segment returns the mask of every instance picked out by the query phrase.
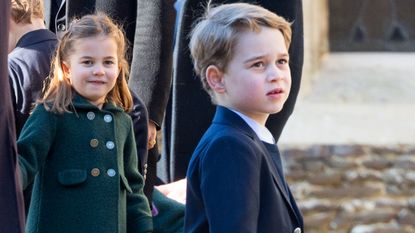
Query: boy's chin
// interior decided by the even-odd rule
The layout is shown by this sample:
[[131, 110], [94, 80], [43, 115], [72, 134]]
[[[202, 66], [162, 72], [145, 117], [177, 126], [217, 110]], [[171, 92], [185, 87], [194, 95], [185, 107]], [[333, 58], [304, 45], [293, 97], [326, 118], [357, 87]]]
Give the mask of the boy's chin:
[[269, 110], [269, 114], [275, 114], [280, 112], [283, 108], [283, 106], [278, 106], [280, 107], [273, 108], [270, 112]]

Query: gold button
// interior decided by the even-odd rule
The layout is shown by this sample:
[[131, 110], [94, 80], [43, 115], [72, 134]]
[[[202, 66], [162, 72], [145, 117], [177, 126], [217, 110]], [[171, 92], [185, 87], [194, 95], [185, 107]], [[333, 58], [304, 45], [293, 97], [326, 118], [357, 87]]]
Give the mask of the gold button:
[[99, 176], [100, 174], [100, 170], [97, 168], [93, 168], [91, 171], [91, 175], [95, 177]]
[[90, 144], [91, 147], [96, 148], [98, 146], [99, 142], [97, 139], [91, 139]]

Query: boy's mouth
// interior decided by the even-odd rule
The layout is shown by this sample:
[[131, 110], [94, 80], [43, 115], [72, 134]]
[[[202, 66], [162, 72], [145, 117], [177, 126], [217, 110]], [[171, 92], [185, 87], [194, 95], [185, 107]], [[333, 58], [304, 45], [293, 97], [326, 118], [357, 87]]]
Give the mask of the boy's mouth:
[[284, 92], [282, 88], [278, 88], [274, 89], [267, 93], [267, 95], [273, 95], [282, 94]]

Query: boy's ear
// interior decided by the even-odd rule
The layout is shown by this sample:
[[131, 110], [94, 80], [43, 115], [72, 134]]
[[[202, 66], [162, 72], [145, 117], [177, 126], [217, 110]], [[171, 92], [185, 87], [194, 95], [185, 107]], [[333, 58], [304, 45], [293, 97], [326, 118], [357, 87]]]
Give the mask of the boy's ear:
[[206, 78], [207, 82], [212, 90], [217, 93], [224, 93], [226, 90], [224, 83], [223, 76], [224, 76], [222, 71], [215, 65], [210, 65], [206, 70]]

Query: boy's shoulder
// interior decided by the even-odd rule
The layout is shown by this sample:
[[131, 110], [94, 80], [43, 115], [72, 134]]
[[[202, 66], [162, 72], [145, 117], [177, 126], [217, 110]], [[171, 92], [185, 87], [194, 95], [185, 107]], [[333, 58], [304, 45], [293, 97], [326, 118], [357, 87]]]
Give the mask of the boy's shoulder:
[[258, 142], [249, 134], [240, 129], [232, 127], [233, 126], [222, 124], [213, 124], [206, 132], [200, 141], [198, 146], [196, 150], [195, 149], [195, 154], [208, 154], [215, 153], [221, 151], [232, 153], [242, 152], [245, 151], [244, 153], [253, 153], [258, 150]]

